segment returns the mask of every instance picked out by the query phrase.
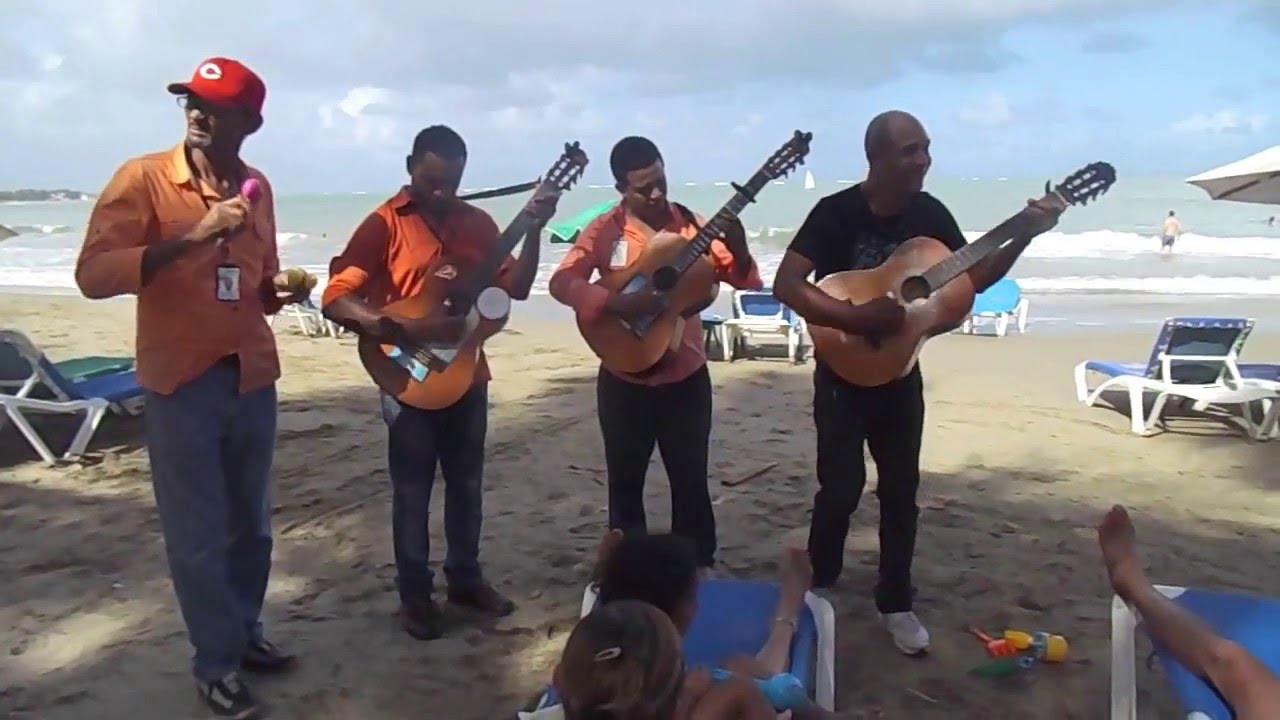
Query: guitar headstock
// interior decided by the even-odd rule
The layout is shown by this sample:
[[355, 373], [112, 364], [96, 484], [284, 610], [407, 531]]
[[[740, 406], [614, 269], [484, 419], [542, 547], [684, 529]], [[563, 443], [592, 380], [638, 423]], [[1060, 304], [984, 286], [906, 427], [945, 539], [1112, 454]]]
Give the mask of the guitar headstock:
[[1116, 181], [1116, 172], [1113, 166], [1104, 162], [1094, 162], [1069, 175], [1063, 182], [1052, 188], [1047, 180], [1045, 187], [1045, 195], [1056, 194], [1068, 205], [1083, 205], [1107, 192]]
[[541, 184], [541, 189], [545, 191], [564, 192], [572, 188], [581, 178], [588, 163], [588, 158], [585, 152], [581, 148], [579, 142], [575, 141], [571, 144], [566, 142], [563, 152], [547, 173]]
[[813, 136], [812, 132], [803, 132], [796, 130], [792, 138], [782, 145], [764, 164], [761, 170], [762, 174], [769, 180], [775, 180], [786, 176], [799, 166], [803, 164], [810, 150], [810, 142]]

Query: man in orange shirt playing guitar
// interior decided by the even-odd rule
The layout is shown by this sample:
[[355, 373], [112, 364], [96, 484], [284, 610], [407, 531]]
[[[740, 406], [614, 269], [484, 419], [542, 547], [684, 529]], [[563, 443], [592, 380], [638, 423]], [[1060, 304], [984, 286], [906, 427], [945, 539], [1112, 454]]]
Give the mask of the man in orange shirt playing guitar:
[[[695, 542], [700, 567], [712, 567], [717, 543], [714, 513], [707, 485], [708, 447], [712, 414], [712, 393], [699, 322], [688, 322], [676, 347], [654, 369], [639, 375], [617, 373], [602, 366], [597, 379], [598, 414], [605, 448], [608, 483], [609, 528], [644, 532], [647, 526], [643, 495], [648, 464], [656, 443], [668, 475], [672, 496], [672, 531]], [[574, 308], [580, 318], [609, 313], [625, 318], [656, 312], [662, 305], [662, 295], [650, 289], [624, 294], [611, 292], [590, 282], [593, 273], [607, 274], [623, 270], [639, 258], [647, 242], [659, 232], [677, 232], [691, 238], [696, 219], [690, 211], [668, 200], [664, 162], [656, 146], [646, 138], [631, 136], [619, 141], [612, 150], [610, 164], [621, 199], [620, 206], [591, 222], [581, 233], [552, 277], [548, 288], [555, 299]], [[747, 290], [763, 287], [741, 224], [735, 221], [723, 239], [711, 243], [709, 255], [719, 280]]]
[[[442, 254], [461, 259], [462, 274], [491, 254], [501, 231], [487, 212], [456, 198], [467, 157], [465, 144], [455, 130], [435, 125], [418, 134], [407, 162], [410, 183], [378, 208], [357, 228], [344, 251], [331, 262], [330, 280], [322, 298], [326, 317], [364, 337], [386, 345], [415, 345], [456, 341], [465, 331], [465, 316], [432, 315], [413, 321], [384, 312], [383, 307], [418, 294], [429, 281], [428, 269]], [[382, 392], [382, 411], [389, 430], [389, 468], [392, 487], [393, 538], [402, 627], [413, 637], [427, 641], [442, 635], [440, 610], [432, 599], [434, 584], [429, 562], [428, 511], [437, 462], [444, 475], [447, 597], [449, 602], [499, 616], [511, 614], [515, 606], [482, 577], [479, 559], [482, 513], [482, 480], [487, 417], [489, 372], [482, 354], [471, 389], [452, 405], [433, 411], [410, 406]], [[558, 195], [536, 195], [527, 208], [537, 221], [525, 238], [519, 259], [506, 258], [497, 280], [513, 299], [527, 299], [537, 271], [541, 228], [554, 213]]]

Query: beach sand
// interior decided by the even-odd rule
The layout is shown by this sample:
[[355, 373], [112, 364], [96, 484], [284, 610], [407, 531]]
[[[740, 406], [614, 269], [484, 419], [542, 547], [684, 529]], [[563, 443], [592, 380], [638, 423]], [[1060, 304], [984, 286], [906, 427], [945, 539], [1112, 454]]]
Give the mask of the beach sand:
[[[1228, 424], [1201, 417], [1171, 421], [1167, 432], [1144, 439], [1129, 434], [1124, 414], [1075, 403], [1070, 370], [1082, 358], [1145, 359], [1156, 327], [1139, 333], [1035, 334], [997, 339], [948, 336], [931, 341], [923, 356], [928, 404], [915, 575], [918, 611], [933, 633], [932, 653], [918, 660], [900, 656], [879, 626], [870, 596], [877, 555], [874, 478], [854, 520], [845, 574], [830, 596], [838, 611], [837, 705], [866, 718], [1100, 718], [1108, 713], [1110, 596], [1098, 557], [1092, 525], [1113, 502], [1132, 508], [1154, 580], [1280, 594], [1279, 443], [1253, 443]], [[426, 644], [408, 638], [395, 624], [384, 427], [351, 340], [305, 339], [283, 324], [278, 330], [283, 366], [276, 461], [275, 564], [266, 614], [270, 635], [301, 654], [298, 673], [256, 683], [277, 719], [505, 718], [542, 686], [574, 621], [592, 552], [605, 527], [603, 459], [594, 410], [594, 363], [571, 325], [517, 318], [489, 347], [493, 371], [483, 555], [488, 576], [520, 604], [515, 616], [494, 623], [458, 616], [446, 638]], [[11, 426], [0, 429], [0, 544], [7, 581], [0, 584], [0, 709], [8, 718], [202, 718], [188, 676], [189, 652], [166, 572], [139, 421], [110, 417], [102, 425], [88, 462], [62, 468], [43, 467]], [[814, 442], [810, 411], [812, 367], [758, 360], [711, 364], [716, 389], [711, 474], [720, 532], [719, 574], [769, 579], [784, 542], [802, 542], [813, 491]], [[56, 359], [83, 354], [132, 354], [132, 303], [6, 296], [0, 298], [2, 324], [25, 329]], [[1072, 658], [1000, 684], [965, 674], [985, 660], [979, 643], [964, 632], [969, 625], [1049, 630], [1069, 637]], [[1143, 717], [1169, 716], [1172, 707], [1160, 673], [1139, 662]], [[666, 528], [669, 511], [663, 468], [655, 456], [648, 495], [652, 527]], [[1249, 340], [1248, 358], [1280, 360], [1280, 337], [1264, 326]], [[38, 425], [61, 444], [70, 439], [72, 422], [42, 418]], [[432, 518], [434, 556], [443, 558], [440, 484]], [[722, 485], [767, 468], [736, 488]]]

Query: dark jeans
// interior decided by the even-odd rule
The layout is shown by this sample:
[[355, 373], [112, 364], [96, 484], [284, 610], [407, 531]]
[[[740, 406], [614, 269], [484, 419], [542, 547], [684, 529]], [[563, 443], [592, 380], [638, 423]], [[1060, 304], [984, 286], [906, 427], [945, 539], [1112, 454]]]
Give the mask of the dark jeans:
[[856, 510], [867, 479], [863, 453], [864, 444], [870, 450], [878, 471], [877, 495], [880, 505], [880, 547], [879, 580], [874, 597], [881, 613], [905, 612], [912, 608], [911, 567], [917, 530], [917, 493], [920, 481], [919, 464], [924, 415], [922, 378], [918, 368], [905, 377], [882, 386], [866, 388], [848, 384], [819, 362], [814, 375], [814, 417], [817, 433], [817, 475], [820, 489], [816, 492], [808, 544], [816, 585], [826, 586], [834, 582], [842, 570], [844, 550], [852, 513]]
[[598, 415], [604, 443], [608, 482], [609, 527], [627, 532], [646, 532], [647, 524], [644, 503], [644, 490], [648, 465], [656, 443], [670, 482], [672, 531], [693, 541], [697, 549], [699, 564], [708, 567], [713, 565], [717, 542], [715, 519], [708, 488], [708, 448], [711, 424], [712, 402], [709, 372], [705, 366], [686, 379], [666, 385], [654, 386], [641, 385], [621, 379], [602, 367], [597, 382]]
[[434, 589], [434, 576], [430, 567], [429, 506], [438, 462], [444, 478], [446, 557], [443, 569], [450, 588], [467, 590], [483, 583], [479, 559], [479, 548], [482, 520], [482, 483], [487, 422], [487, 384], [477, 384], [452, 406], [437, 410], [424, 410], [409, 406], [384, 393], [381, 399], [383, 417], [389, 429], [389, 470], [392, 487], [392, 533], [401, 602], [418, 601], [429, 597]]
[[270, 480], [276, 429], [276, 391], [273, 385], [239, 395], [239, 368], [234, 362], [223, 361], [169, 395], [146, 392], [145, 429], [154, 490], [171, 577], [191, 643], [194, 647], [193, 673], [201, 682], [214, 682], [236, 670], [250, 640], [261, 638], [260, 616], [271, 566], [272, 550]]

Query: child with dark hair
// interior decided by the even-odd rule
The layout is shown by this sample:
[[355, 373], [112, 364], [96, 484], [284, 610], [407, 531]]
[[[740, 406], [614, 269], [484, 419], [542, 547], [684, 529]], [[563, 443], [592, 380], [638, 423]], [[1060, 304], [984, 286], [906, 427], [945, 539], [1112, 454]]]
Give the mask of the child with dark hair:
[[[603, 538], [599, 547], [595, 580], [600, 606], [623, 600], [639, 600], [657, 607], [668, 615], [682, 635], [686, 634], [697, 612], [697, 590], [699, 579], [696, 551], [691, 541], [675, 534], [626, 534], [614, 529]], [[763, 680], [787, 671], [790, 663], [790, 649], [806, 594], [812, 583], [812, 570], [805, 549], [786, 548], [779, 567], [780, 596], [766, 643], [754, 657], [736, 656], [724, 662], [725, 669]]]
[[568, 639], [562, 656], [554, 671], [554, 683], [561, 696], [561, 705], [520, 717], [563, 720], [775, 720], [776, 714], [762, 694], [750, 682], [740, 679], [714, 683], [705, 669], [686, 672], [681, 651], [681, 637], [670, 618], [660, 610], [643, 602], [625, 600], [599, 606], [579, 622]]

